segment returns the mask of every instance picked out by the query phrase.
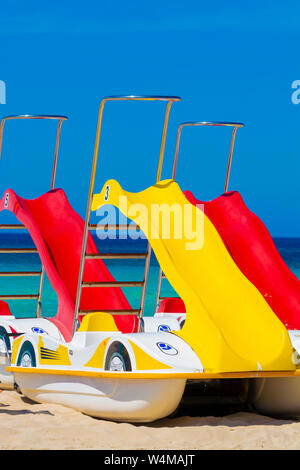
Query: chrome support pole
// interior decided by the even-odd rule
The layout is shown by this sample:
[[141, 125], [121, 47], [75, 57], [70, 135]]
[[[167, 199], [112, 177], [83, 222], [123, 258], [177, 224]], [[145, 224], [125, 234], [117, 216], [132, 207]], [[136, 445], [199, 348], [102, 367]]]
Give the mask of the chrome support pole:
[[104, 106], [106, 100], [104, 98], [100, 103], [96, 133], [92, 166], [90, 181], [89, 187], [84, 229], [82, 242], [82, 246], [79, 269], [78, 278], [77, 291], [75, 305], [75, 311], [73, 327], [73, 336], [76, 331], [78, 323], [78, 319], [80, 307], [82, 288], [83, 275], [88, 233], [92, 201], [94, 185], [96, 170], [100, 139], [102, 123], [103, 112]]
[[232, 134], [230, 148], [228, 161], [226, 175], [224, 190], [224, 192], [227, 192], [228, 190], [229, 180], [231, 167], [232, 161], [233, 152], [235, 140], [236, 130], [237, 132], [237, 127], [234, 127]]
[[161, 175], [162, 171], [164, 154], [165, 148], [166, 139], [168, 126], [170, 112], [173, 101], [169, 101], [167, 104], [166, 109], [164, 123], [160, 150], [158, 168], [157, 172], [156, 183], [158, 183], [161, 179]]
[[[138, 332], [142, 331], [141, 330], [145, 304], [146, 292], [148, 281], [150, 265], [152, 250], [150, 243], [148, 241], [147, 251], [147, 255], [145, 264], [144, 275], [144, 283], [141, 295], [140, 306], [140, 311], [138, 321]], [[156, 183], [158, 183], [161, 179], [162, 170], [166, 139], [168, 126], [170, 112], [172, 104], [172, 101], [167, 103], [164, 122], [160, 151], [158, 168], [157, 172]]]
[[56, 140], [55, 147], [54, 158], [53, 163], [53, 167], [51, 180], [51, 184], [50, 188], [51, 190], [54, 189], [55, 185], [56, 172], [57, 166], [58, 154], [60, 141], [61, 129], [63, 121], [63, 119], [60, 119], [58, 123], [57, 130]]
[[155, 304], [155, 312], [157, 311], [159, 304], [160, 300], [160, 296], [162, 280], [162, 270], [160, 266], [159, 268], [158, 281], [157, 288]]
[[42, 303], [41, 305], [42, 299], [42, 294], [44, 278], [44, 268], [42, 264], [41, 271], [39, 282], [38, 295], [36, 311], [36, 318], [40, 318], [42, 315]]
[[142, 324], [142, 320], [144, 312], [146, 293], [147, 286], [148, 282], [149, 272], [151, 257], [152, 249], [150, 244], [148, 241], [147, 250], [147, 254], [145, 263], [144, 274], [143, 284], [142, 289], [140, 303], [140, 309], [138, 317], [138, 326], [137, 331], [140, 332], [141, 330]]

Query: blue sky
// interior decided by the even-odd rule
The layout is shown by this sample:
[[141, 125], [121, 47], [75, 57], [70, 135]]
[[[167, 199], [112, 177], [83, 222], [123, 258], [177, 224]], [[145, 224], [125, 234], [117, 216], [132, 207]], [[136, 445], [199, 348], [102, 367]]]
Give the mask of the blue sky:
[[[260, 216], [274, 236], [300, 236], [299, 184], [300, 170], [300, 106], [292, 103], [292, 82], [300, 78], [299, 44], [300, 40], [300, 5], [298, 1], [217, 1], [213, 2], [195, 1], [96, 1], [74, 2], [53, 0], [49, 2], [12, 1], [0, 5], [0, 80], [5, 81], [7, 90], [6, 105], [0, 105], [0, 115], [19, 114], [66, 114], [69, 119], [63, 126], [56, 185], [64, 188], [74, 208], [84, 215], [91, 165], [99, 102], [103, 96], [118, 94], [164, 94], [182, 96], [182, 102], [173, 105], [167, 140], [163, 177], [170, 177], [177, 127], [180, 122], [195, 120], [244, 122], [246, 127], [238, 131], [231, 176], [230, 188], [240, 191], [249, 208]], [[164, 105], [157, 103], [112, 103], [105, 108], [97, 180], [99, 190], [107, 178], [117, 178], [129, 191], [141, 190], [154, 182], [162, 128]], [[43, 122], [9, 122], [5, 130], [1, 170], [1, 192], [9, 185], [26, 197], [34, 197], [46, 191], [49, 187], [51, 159], [54, 149], [55, 125]], [[178, 181], [183, 189], [191, 189], [199, 199], [210, 199], [222, 193], [230, 138], [228, 129], [197, 129], [183, 130], [178, 166]]]

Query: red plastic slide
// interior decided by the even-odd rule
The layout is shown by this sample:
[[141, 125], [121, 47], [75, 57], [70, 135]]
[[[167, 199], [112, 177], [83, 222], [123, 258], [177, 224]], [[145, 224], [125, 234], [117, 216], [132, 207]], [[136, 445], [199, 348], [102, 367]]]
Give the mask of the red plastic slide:
[[203, 204], [205, 213], [214, 225], [238, 267], [262, 294], [272, 309], [287, 328], [300, 330], [300, 282], [287, 266], [281, 257], [267, 229], [261, 220], [247, 208], [239, 192], [228, 192], [209, 202], [203, 202], [196, 199], [190, 191], [184, 191], [186, 198], [193, 204]]
[[[24, 224], [28, 230], [38, 251], [49, 280], [58, 297], [58, 308], [56, 316], [50, 319], [56, 324], [67, 342], [71, 340], [74, 317], [76, 295], [84, 225], [84, 221], [72, 208], [63, 190], [59, 189], [52, 190], [33, 200], [19, 198], [12, 189], [7, 189], [0, 201], [0, 211], [7, 209], [13, 212], [20, 222]], [[82, 288], [80, 310], [132, 309], [129, 304], [121, 289], [117, 287], [101, 287], [89, 288]], [[83, 280], [89, 282], [115, 281], [102, 260], [85, 260], [85, 266]], [[133, 315], [119, 315], [114, 317], [118, 329], [125, 333], [135, 332], [137, 328], [137, 317]], [[88, 234], [87, 253], [98, 253], [97, 249], [91, 234]]]

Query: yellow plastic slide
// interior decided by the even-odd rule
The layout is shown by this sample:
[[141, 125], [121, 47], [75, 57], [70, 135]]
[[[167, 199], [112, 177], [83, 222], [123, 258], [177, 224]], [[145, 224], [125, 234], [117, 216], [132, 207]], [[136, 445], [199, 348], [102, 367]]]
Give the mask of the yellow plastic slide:
[[173, 333], [184, 339], [194, 350], [202, 362], [205, 372], [212, 373], [265, 370], [294, 370], [295, 366], [292, 361], [292, 346], [286, 329], [256, 288], [241, 272], [232, 259], [214, 226], [202, 211], [188, 202], [177, 183], [172, 180], [165, 180], [139, 193], [132, 193], [124, 191], [116, 180], [108, 180], [100, 194], [94, 194], [92, 211], [106, 204], [110, 204], [120, 209], [124, 215], [138, 224], [146, 235], [167, 278], [186, 305], [186, 321], [181, 331]]

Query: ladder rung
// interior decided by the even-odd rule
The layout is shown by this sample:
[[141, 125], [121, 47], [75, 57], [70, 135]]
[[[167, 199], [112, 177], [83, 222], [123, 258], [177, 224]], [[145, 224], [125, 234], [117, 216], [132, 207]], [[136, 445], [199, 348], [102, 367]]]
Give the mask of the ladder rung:
[[21, 224], [0, 224], [0, 229], [26, 229], [25, 225]]
[[0, 277], [7, 277], [30, 276], [39, 276], [41, 275], [41, 271], [26, 271], [26, 272], [19, 271], [17, 272], [0, 272]]
[[145, 259], [147, 255], [147, 253], [99, 253], [97, 254], [87, 254], [85, 255], [86, 259]]
[[132, 287], [143, 286], [144, 282], [145, 281], [105, 281], [101, 282], [83, 282], [82, 285], [84, 287]]
[[38, 253], [38, 250], [34, 248], [1, 248], [0, 251], [0, 253], [5, 253], [9, 254], [16, 253]]
[[7, 294], [9, 295], [0, 295], [0, 299], [7, 300], [20, 300], [33, 299], [37, 299], [40, 297], [37, 295], [33, 294], [29, 294], [13, 295]]
[[115, 315], [136, 315], [140, 313], [140, 309], [125, 310], [125, 309], [120, 310], [98, 309], [96, 310], [81, 310], [79, 311], [79, 315], [86, 315], [90, 313], [100, 313], [102, 312], [107, 313], [114, 316]]
[[101, 229], [112, 230], [140, 230], [140, 228], [139, 226], [130, 224], [131, 225], [123, 224], [89, 224], [88, 227], [91, 230]]

